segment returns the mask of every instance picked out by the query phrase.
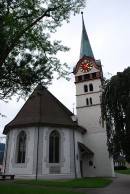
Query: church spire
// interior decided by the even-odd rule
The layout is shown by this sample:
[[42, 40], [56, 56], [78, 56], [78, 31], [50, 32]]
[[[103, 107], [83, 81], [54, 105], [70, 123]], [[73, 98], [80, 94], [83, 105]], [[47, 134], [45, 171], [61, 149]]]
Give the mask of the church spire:
[[81, 12], [82, 16], [82, 36], [81, 41], [80, 56], [80, 60], [84, 55], [90, 57], [94, 59], [93, 51], [92, 50], [89, 40], [86, 30], [83, 17], [83, 12]]

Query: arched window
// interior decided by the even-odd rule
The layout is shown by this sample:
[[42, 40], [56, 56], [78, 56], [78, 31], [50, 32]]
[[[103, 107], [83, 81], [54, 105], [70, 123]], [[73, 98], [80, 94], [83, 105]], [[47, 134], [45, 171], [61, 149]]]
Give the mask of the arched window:
[[60, 159], [60, 135], [58, 131], [55, 130], [50, 133], [49, 142], [49, 163], [59, 163]]
[[92, 98], [90, 96], [90, 103], [92, 106]]
[[86, 105], [89, 105], [89, 101], [87, 97], [86, 100]]
[[26, 133], [23, 131], [21, 131], [18, 138], [18, 156], [17, 154], [18, 158], [17, 156], [17, 162], [20, 163], [25, 163], [26, 148]]
[[84, 92], [88, 92], [88, 86], [86, 85], [84, 85]]
[[89, 90], [92, 91], [93, 91], [93, 84], [89, 84]]

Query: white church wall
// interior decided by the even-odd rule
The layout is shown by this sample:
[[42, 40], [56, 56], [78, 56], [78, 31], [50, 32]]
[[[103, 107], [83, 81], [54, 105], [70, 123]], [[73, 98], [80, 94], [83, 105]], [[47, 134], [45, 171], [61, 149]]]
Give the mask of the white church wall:
[[[93, 163], [94, 170], [95, 172], [95, 176], [96, 176], [105, 177], [103, 176], [110, 177], [114, 177], [114, 171], [112, 158], [111, 160], [109, 157], [107, 145], [107, 138], [105, 133], [97, 133], [95, 134], [88, 134], [83, 137], [83, 140], [84, 144], [94, 152]], [[87, 172], [86, 170], [86, 174], [87, 176]]]
[[[72, 133], [71, 134], [72, 129], [64, 128], [46, 127], [44, 127], [43, 132], [43, 140], [42, 145], [43, 143], [42, 166], [42, 175], [40, 175], [40, 178], [55, 178], [53, 179], [60, 178], [73, 178], [74, 176], [73, 170], [71, 168], [71, 164], [73, 159], [72, 159], [71, 155], [73, 156], [72, 150], [72, 146], [70, 141], [72, 137], [70, 137]], [[49, 137], [50, 133], [54, 130], [56, 130], [60, 133], [61, 137], [61, 141], [60, 154], [61, 152], [60, 159], [60, 163], [57, 164], [53, 163], [49, 163]], [[52, 174], [51, 171], [49, 170], [53, 168], [59, 168], [60, 170], [60, 172], [58, 173], [54, 172]]]
[[63, 129], [64, 137], [63, 143], [63, 147], [64, 159], [63, 158], [64, 162], [64, 163], [61, 169], [61, 173], [67, 174], [70, 173], [70, 136], [69, 138], [70, 135], [69, 130], [71, 129]]
[[79, 151], [78, 142], [82, 143], [83, 142], [82, 135], [79, 131], [75, 130], [75, 154], [76, 168], [77, 177], [80, 178], [81, 177], [80, 166], [80, 155]]
[[[83, 177], [95, 177], [96, 176], [95, 171], [95, 166], [93, 164], [93, 160], [94, 156], [91, 154], [86, 153], [82, 155], [82, 165], [83, 171], [82, 169]], [[90, 165], [90, 163], [91, 161], [92, 165]]]
[[[54, 178], [54, 179], [61, 178], [73, 178], [75, 177], [74, 166], [74, 149], [73, 134], [73, 130], [68, 128], [64, 128], [42, 127], [31, 127], [30, 128], [26, 128], [16, 129], [11, 130], [9, 136], [9, 143], [8, 152], [8, 156], [6, 168], [6, 173], [8, 173], [15, 174], [17, 178], [36, 178], [36, 171], [37, 173], [37, 178], [41, 179]], [[59, 164], [49, 164], [49, 154], [48, 156], [49, 150], [49, 134], [54, 130], [58, 130], [61, 136], [61, 159]], [[19, 133], [19, 132], [23, 130], [26, 132], [27, 136], [26, 157], [25, 163], [20, 164], [16, 162], [16, 158], [15, 156], [17, 151], [16, 146], [17, 148], [17, 142], [16, 140]], [[75, 131], [75, 156], [78, 156], [78, 151], [77, 142], [82, 142], [82, 135], [79, 131]], [[50, 170], [51, 167], [60, 167], [60, 173], [51, 173]], [[79, 162], [77, 159], [76, 164], [76, 169], [78, 177], [80, 177], [80, 171]], [[39, 131], [39, 143], [37, 142], [38, 138], [38, 129]], [[37, 147], [38, 149], [38, 160], [37, 159]], [[37, 162], [38, 162], [38, 166], [37, 167]]]
[[96, 106], [86, 107], [78, 109], [77, 112], [78, 121], [79, 125], [85, 126], [87, 130], [87, 134], [90, 133], [97, 133], [104, 132], [105, 134], [105, 131], [106, 133], [105, 128], [102, 127], [102, 123], [100, 121], [101, 114], [100, 105], [98, 105]]
[[11, 150], [12, 144], [11, 146], [12, 142], [12, 138], [13, 132], [14, 131], [10, 130], [7, 136], [6, 143], [6, 148], [4, 156], [5, 155], [4, 161], [5, 159], [4, 164], [4, 173], [9, 173], [10, 171], [9, 166], [10, 168], [10, 160], [11, 154], [10, 156]]
[[[33, 157], [34, 139], [34, 133], [35, 129], [33, 128], [23, 128], [19, 129], [16, 129], [10, 130], [9, 135], [8, 148], [7, 153], [7, 157], [5, 165], [6, 165], [6, 169], [5, 173], [18, 174], [22, 174], [20, 175], [26, 174], [31, 175], [33, 170], [32, 166], [33, 162]], [[25, 163], [17, 163], [17, 147], [18, 147], [16, 139], [17, 139], [17, 135], [18, 135], [20, 131], [21, 131], [24, 130], [26, 132], [27, 136], [28, 142], [26, 146], [26, 158]]]
[[[97, 79], [88, 81], [84, 82], [81, 82], [76, 84], [76, 96], [86, 94], [84, 95], [91, 93], [97, 92], [101, 91], [101, 86], [100, 88], [101, 82], [101, 80], [100, 79]], [[88, 92], [84, 92], [84, 85], [87, 85], [88, 87]], [[93, 84], [93, 91], [90, 91], [89, 88], [89, 84]], [[80, 88], [79, 86], [80, 83]]]
[[[16, 129], [12, 130], [12, 139], [10, 151], [10, 156], [14, 156], [12, 157], [10, 157], [9, 166], [9, 173], [12, 173], [17, 175], [18, 174], [27, 174], [31, 175], [33, 171], [33, 158], [34, 142], [34, 138], [35, 128], [31, 127], [33, 128], [24, 129], [26, 128], [20, 129]], [[21, 131], [24, 130], [26, 132], [28, 141], [26, 147], [26, 158], [25, 163], [17, 163], [15, 156], [17, 156], [16, 152], [17, 152], [16, 138], [20, 131]]]
[[42, 174], [49, 174], [49, 167], [47, 166], [48, 160], [47, 162], [47, 157], [50, 157], [46, 154], [49, 153], [49, 150], [47, 146], [50, 146], [47, 144], [47, 140], [49, 133], [48, 135], [49, 128], [48, 127], [44, 127], [43, 130], [43, 138], [42, 136], [43, 140], [43, 143], [42, 141], [43, 146], [42, 155]]
[[[100, 103], [99, 101], [101, 93], [99, 92], [97, 93], [92, 93], [94, 94], [91, 93], [87, 94], [87, 95], [87, 99], [86, 96], [84, 95], [80, 96], [80, 98], [77, 98], [77, 108], [85, 107], [89, 107], [91, 105], [92, 106], [93, 104], [93, 106], [101, 104]], [[89, 104], [88, 106], [86, 100], [86, 98], [87, 100], [88, 98]], [[92, 100], [92, 104], [90, 104], [90, 97]]]

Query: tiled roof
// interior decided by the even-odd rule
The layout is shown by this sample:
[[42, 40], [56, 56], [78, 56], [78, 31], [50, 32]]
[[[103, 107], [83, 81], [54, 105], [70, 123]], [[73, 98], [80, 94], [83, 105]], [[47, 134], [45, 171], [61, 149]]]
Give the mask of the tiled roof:
[[38, 125], [49, 126], [59, 126], [68, 127], [80, 130], [82, 133], [86, 131], [85, 129], [79, 126], [76, 122], [72, 121], [71, 115], [72, 116], [74, 116], [72, 112], [68, 109], [55, 97], [43, 86], [40, 84], [39, 84], [26, 102], [21, 109], [14, 119], [8, 124], [5, 127], [3, 133], [6, 134], [7, 134], [10, 129], [18, 127], [34, 126]]

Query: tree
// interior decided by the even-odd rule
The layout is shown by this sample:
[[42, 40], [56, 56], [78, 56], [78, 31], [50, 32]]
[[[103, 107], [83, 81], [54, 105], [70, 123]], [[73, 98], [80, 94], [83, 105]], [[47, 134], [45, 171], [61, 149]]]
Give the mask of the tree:
[[123, 71], [118, 73], [109, 80], [104, 81], [103, 87], [103, 91], [101, 99], [101, 100], [102, 119], [106, 122], [107, 131], [108, 145], [110, 156], [113, 156], [118, 153], [123, 154], [126, 158], [127, 161], [130, 162], [130, 67], [129, 67]]
[[53, 77], [53, 72], [58, 72], [59, 76], [65, 77], [67, 78], [68, 71], [68, 67], [66, 63], [61, 64], [59, 59], [55, 58], [58, 51], [68, 51], [67, 47], [62, 45], [60, 41], [51, 41], [51, 34], [56, 32], [56, 29], [61, 26], [63, 21], [65, 20], [68, 22], [71, 13], [79, 13], [81, 8], [85, 7], [85, 0], [28, 0], [30, 1], [22, 0], [0, 0], [0, 68], [0, 100], [5, 99], [15, 94], [27, 94], [36, 84], [40, 82], [46, 85], [50, 83]]

